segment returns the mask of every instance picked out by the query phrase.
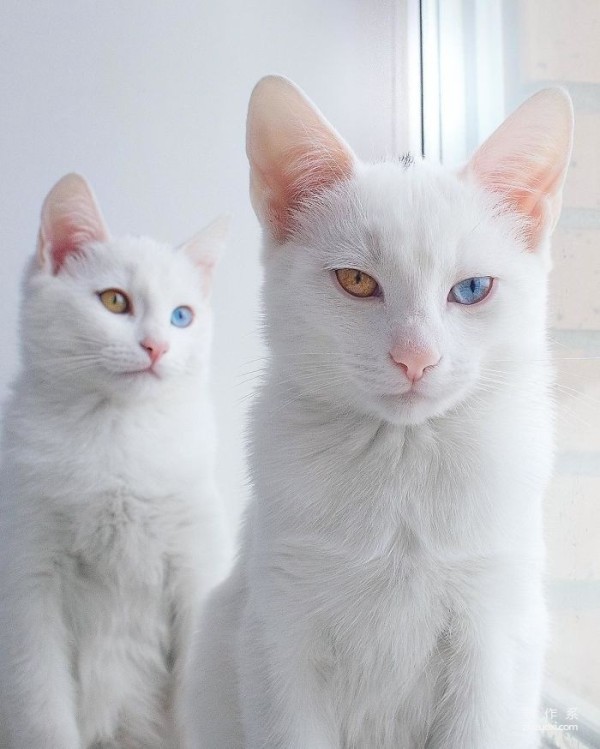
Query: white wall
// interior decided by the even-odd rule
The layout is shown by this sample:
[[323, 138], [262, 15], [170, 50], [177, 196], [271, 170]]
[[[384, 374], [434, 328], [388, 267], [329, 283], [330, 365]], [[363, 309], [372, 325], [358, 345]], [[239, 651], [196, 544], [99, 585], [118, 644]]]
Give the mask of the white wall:
[[401, 128], [392, 116], [402, 63], [394, 47], [402, 3], [391, 0], [264, 0], [255, 3], [242, 0], [93, 0], [38, 2], [31, 0], [5, 0], [0, 6], [0, 164], [2, 179], [0, 198], [0, 239], [2, 292], [0, 296], [0, 399], [17, 367], [19, 282], [24, 263], [33, 250], [41, 201], [52, 184], [67, 171], [79, 171], [92, 182], [113, 233], [145, 234], [178, 243], [221, 211], [234, 215], [233, 238], [220, 268], [215, 292], [216, 322], [214, 357], [214, 386], [220, 435], [219, 482], [234, 517], [243, 500], [242, 424], [253, 382], [247, 374], [260, 367], [257, 314], [260, 279], [258, 226], [247, 199], [247, 165], [244, 152], [244, 124], [248, 97], [256, 80], [273, 71], [289, 76], [304, 88], [361, 156], [369, 158], [407, 149], [394, 141]]

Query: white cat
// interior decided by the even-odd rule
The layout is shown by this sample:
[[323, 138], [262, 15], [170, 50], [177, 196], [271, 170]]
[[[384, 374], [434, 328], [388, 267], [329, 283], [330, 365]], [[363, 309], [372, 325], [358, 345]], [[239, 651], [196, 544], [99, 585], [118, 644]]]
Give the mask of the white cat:
[[111, 239], [89, 186], [79, 175], [67, 175], [52, 189], [43, 206], [38, 252], [24, 282], [22, 312], [22, 367], [5, 415], [0, 486], [0, 746], [4, 749], [169, 749], [181, 746], [181, 693], [190, 658], [190, 640], [198, 607], [205, 593], [224, 575], [229, 546], [213, 480], [214, 437], [207, 382], [211, 323], [209, 291], [213, 267], [227, 227], [220, 219], [177, 250], [146, 238]]
[[561, 190], [571, 150], [572, 110], [567, 94], [554, 88], [533, 96], [494, 133], [458, 175], [421, 161], [363, 165], [298, 89], [283, 78], [267, 77], [257, 85], [250, 103], [247, 139], [253, 204], [265, 231], [265, 332], [272, 356], [253, 411], [249, 445], [255, 498], [247, 514], [242, 551], [233, 575], [209, 598], [197, 666], [197, 747], [214, 749], [530, 749], [538, 744], [535, 724], [545, 633], [545, 618], [541, 582], [543, 555], [540, 501], [552, 467], [552, 415], [545, 324], [549, 237], [560, 212]]

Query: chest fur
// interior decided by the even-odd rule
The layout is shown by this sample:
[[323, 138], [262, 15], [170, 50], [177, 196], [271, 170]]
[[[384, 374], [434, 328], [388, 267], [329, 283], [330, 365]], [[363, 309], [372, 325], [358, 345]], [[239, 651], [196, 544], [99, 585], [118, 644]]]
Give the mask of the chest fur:
[[142, 578], [159, 580], [170, 548], [176, 543], [172, 537], [174, 530], [168, 516], [170, 502], [168, 498], [150, 500], [136, 496], [127, 485], [115, 485], [85, 499], [83, 503], [72, 510], [66, 520], [66, 552], [80, 563], [81, 571], [89, 574], [110, 575], [125, 580]]
[[434, 694], [444, 667], [439, 648], [456, 612], [477, 612], [480, 608], [513, 609], [516, 599], [515, 571], [540, 554], [539, 504], [550, 465], [549, 441], [531, 439], [531, 429], [505, 429], [506, 413], [495, 408], [480, 419], [449, 420], [440, 428], [397, 429], [386, 425], [372, 430], [362, 425], [313, 419], [305, 430], [282, 423], [282, 434], [274, 439], [274, 423], [259, 419], [257, 447], [253, 457], [256, 497], [251, 577], [254, 589], [265, 593], [260, 606], [268, 612], [270, 602], [285, 600], [285, 610], [291, 612], [288, 625], [300, 641], [317, 643], [318, 669], [329, 685], [330, 695], [344, 695], [343, 703], [336, 698], [340, 724], [347, 727], [347, 747], [419, 745], [412, 734], [384, 735], [387, 725], [399, 731], [429, 724], [420, 711], [435, 704]]

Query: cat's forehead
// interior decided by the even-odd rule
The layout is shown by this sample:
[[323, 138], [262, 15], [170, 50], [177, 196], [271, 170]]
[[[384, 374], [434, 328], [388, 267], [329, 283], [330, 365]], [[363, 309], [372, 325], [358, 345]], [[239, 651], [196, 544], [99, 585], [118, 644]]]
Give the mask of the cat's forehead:
[[489, 216], [479, 195], [475, 190], [452, 173], [435, 165], [418, 162], [407, 166], [403, 163], [386, 163], [362, 166], [353, 180], [335, 195], [331, 211], [343, 217], [331, 222], [331, 213], [322, 223], [328, 227], [326, 240], [333, 262], [374, 269], [381, 267], [407, 272], [429, 273], [435, 271], [445, 272], [472, 260], [470, 255], [480, 252], [481, 234], [487, 230]]
[[184, 252], [146, 237], [125, 237], [116, 239], [97, 247], [90, 254], [89, 261], [81, 270], [98, 282], [109, 284], [121, 284], [129, 290], [147, 293], [199, 293], [199, 273]]
[[358, 174], [354, 184], [358, 204], [373, 229], [385, 234], [395, 233], [419, 239], [421, 244], [426, 247], [441, 232], [460, 232], [471, 219], [475, 217], [470, 191], [454, 174], [437, 166], [417, 161], [406, 167], [400, 164], [390, 163], [367, 165]]

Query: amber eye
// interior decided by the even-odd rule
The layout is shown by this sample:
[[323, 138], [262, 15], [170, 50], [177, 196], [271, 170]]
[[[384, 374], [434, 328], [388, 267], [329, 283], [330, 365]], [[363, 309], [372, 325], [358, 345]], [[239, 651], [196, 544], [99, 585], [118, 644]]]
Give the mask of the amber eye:
[[338, 281], [344, 290], [354, 296], [363, 298], [375, 296], [379, 289], [377, 281], [367, 274], [357, 269], [343, 268], [335, 271]]
[[117, 314], [124, 314], [130, 311], [130, 303], [128, 297], [121, 291], [117, 289], [108, 289], [98, 293], [100, 301], [111, 312]]

